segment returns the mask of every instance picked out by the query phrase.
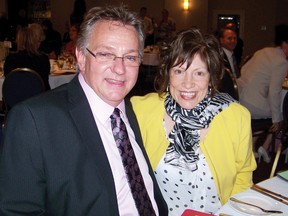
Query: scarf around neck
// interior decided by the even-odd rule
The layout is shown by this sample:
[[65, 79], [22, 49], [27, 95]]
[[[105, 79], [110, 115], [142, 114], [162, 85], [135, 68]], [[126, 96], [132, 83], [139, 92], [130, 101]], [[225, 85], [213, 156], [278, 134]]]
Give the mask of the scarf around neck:
[[198, 150], [200, 141], [200, 129], [208, 128], [210, 123], [216, 115], [229, 106], [232, 102], [236, 102], [230, 95], [223, 93], [218, 92], [212, 97], [210, 97], [211, 89], [209, 89], [206, 95], [203, 100], [199, 103], [192, 109], [185, 109], [180, 106], [173, 98], [169, 92], [166, 98], [164, 104], [165, 109], [167, 113], [172, 119], [175, 123], [172, 130], [168, 135], [168, 139], [170, 143], [166, 151], [164, 158], [165, 163], [182, 168], [188, 170], [193, 171], [197, 170], [197, 162], [199, 159], [199, 153], [195, 152]]

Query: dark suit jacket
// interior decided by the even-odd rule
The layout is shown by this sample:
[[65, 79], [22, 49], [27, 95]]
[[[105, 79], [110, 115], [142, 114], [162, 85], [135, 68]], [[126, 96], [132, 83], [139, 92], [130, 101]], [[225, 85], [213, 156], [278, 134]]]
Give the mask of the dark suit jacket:
[[229, 62], [227, 55], [223, 52], [224, 58], [225, 73], [224, 74], [221, 80], [219, 91], [222, 92], [227, 93], [234, 98], [234, 99], [239, 100], [238, 91], [238, 89], [236, 81], [232, 74], [232, 69]]
[[[119, 215], [113, 177], [101, 138], [85, 95], [81, 87], [77, 76], [70, 83], [19, 104], [12, 109], [8, 116], [5, 129], [4, 145], [0, 163], [0, 215], [28, 215], [75, 216], [85, 216], [94, 215], [112, 216]], [[149, 161], [144, 149], [135, 115], [130, 104], [126, 103], [126, 110], [131, 126], [134, 130], [136, 141], [140, 146], [147, 161]], [[160, 215], [167, 215], [167, 207], [158, 187], [150, 165], [149, 165], [152, 178], [154, 182], [155, 198], [160, 210]]]

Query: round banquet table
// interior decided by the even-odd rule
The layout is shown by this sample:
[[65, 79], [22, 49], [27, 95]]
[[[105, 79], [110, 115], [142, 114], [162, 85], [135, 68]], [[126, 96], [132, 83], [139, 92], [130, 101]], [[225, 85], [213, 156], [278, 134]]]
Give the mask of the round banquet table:
[[[257, 184], [258, 185], [274, 192], [281, 194], [285, 196], [288, 196], [288, 181], [287, 181], [276, 176], [275, 177], [268, 179]], [[251, 189], [247, 189], [247, 190], [237, 195], [239, 196], [243, 196], [253, 194], [251, 195], [257, 196], [260, 198], [271, 201], [271, 203], [277, 202], [278, 206], [277, 204], [278, 209], [276, 210], [279, 210], [283, 212], [282, 214], [274, 214], [272, 215], [283, 216], [287, 216], [288, 214], [288, 205], [284, 204], [262, 194], [258, 192]], [[229, 201], [215, 214], [217, 215], [224, 214], [236, 216], [246, 216], [250, 214], [248, 214], [243, 212], [237, 211], [230, 206]], [[260, 215], [264, 215], [264, 212], [263, 214]], [[273, 214], [268, 214], [271, 215]]]

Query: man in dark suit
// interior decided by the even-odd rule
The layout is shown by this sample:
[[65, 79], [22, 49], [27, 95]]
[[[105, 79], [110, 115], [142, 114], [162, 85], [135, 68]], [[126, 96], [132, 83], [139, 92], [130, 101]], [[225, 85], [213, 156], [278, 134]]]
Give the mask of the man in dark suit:
[[[124, 99], [136, 82], [144, 44], [144, 35], [141, 22], [134, 13], [129, 12], [123, 7], [109, 7], [105, 8], [92, 8], [87, 14], [80, 31], [76, 51], [79, 73], [70, 83], [19, 104], [14, 107], [9, 114], [6, 122], [0, 162], [0, 215], [18, 215], [83, 216], [101, 215], [105, 216], [126, 215], [167, 215], [167, 208], [157, 184], [142, 143], [139, 127], [130, 103]], [[116, 108], [120, 111], [120, 115], [128, 131], [128, 136], [139, 166], [150, 202], [153, 214], [141, 214], [136, 201], [130, 180], [126, 175], [127, 169], [123, 166], [111, 126], [110, 116]]]
[[230, 94], [233, 98], [237, 100], [239, 99], [237, 90], [237, 86], [236, 79], [240, 76], [239, 71], [238, 65], [234, 54], [233, 51], [235, 48], [237, 44], [237, 35], [235, 29], [227, 27], [223, 28], [219, 31], [219, 33], [218, 38], [223, 50], [224, 64], [226, 69], [221, 81], [220, 91], [223, 92]]

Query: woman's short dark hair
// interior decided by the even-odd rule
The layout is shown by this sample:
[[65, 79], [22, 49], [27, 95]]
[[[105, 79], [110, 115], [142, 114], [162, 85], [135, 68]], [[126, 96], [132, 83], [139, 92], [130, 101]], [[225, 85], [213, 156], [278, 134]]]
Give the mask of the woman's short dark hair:
[[187, 62], [187, 69], [188, 69], [197, 53], [200, 57], [207, 65], [208, 71], [210, 74], [210, 79], [209, 83], [211, 87], [211, 95], [213, 95], [218, 87], [219, 81], [224, 71], [223, 59], [223, 55], [222, 50], [217, 39], [212, 35], [202, 35], [198, 28], [193, 27], [189, 29], [180, 31], [171, 42], [170, 44], [162, 46], [160, 54], [161, 58], [161, 63], [159, 72], [156, 76], [155, 83], [155, 88], [160, 96], [167, 91], [169, 84], [169, 75], [170, 69], [176, 66], [182, 65]]

